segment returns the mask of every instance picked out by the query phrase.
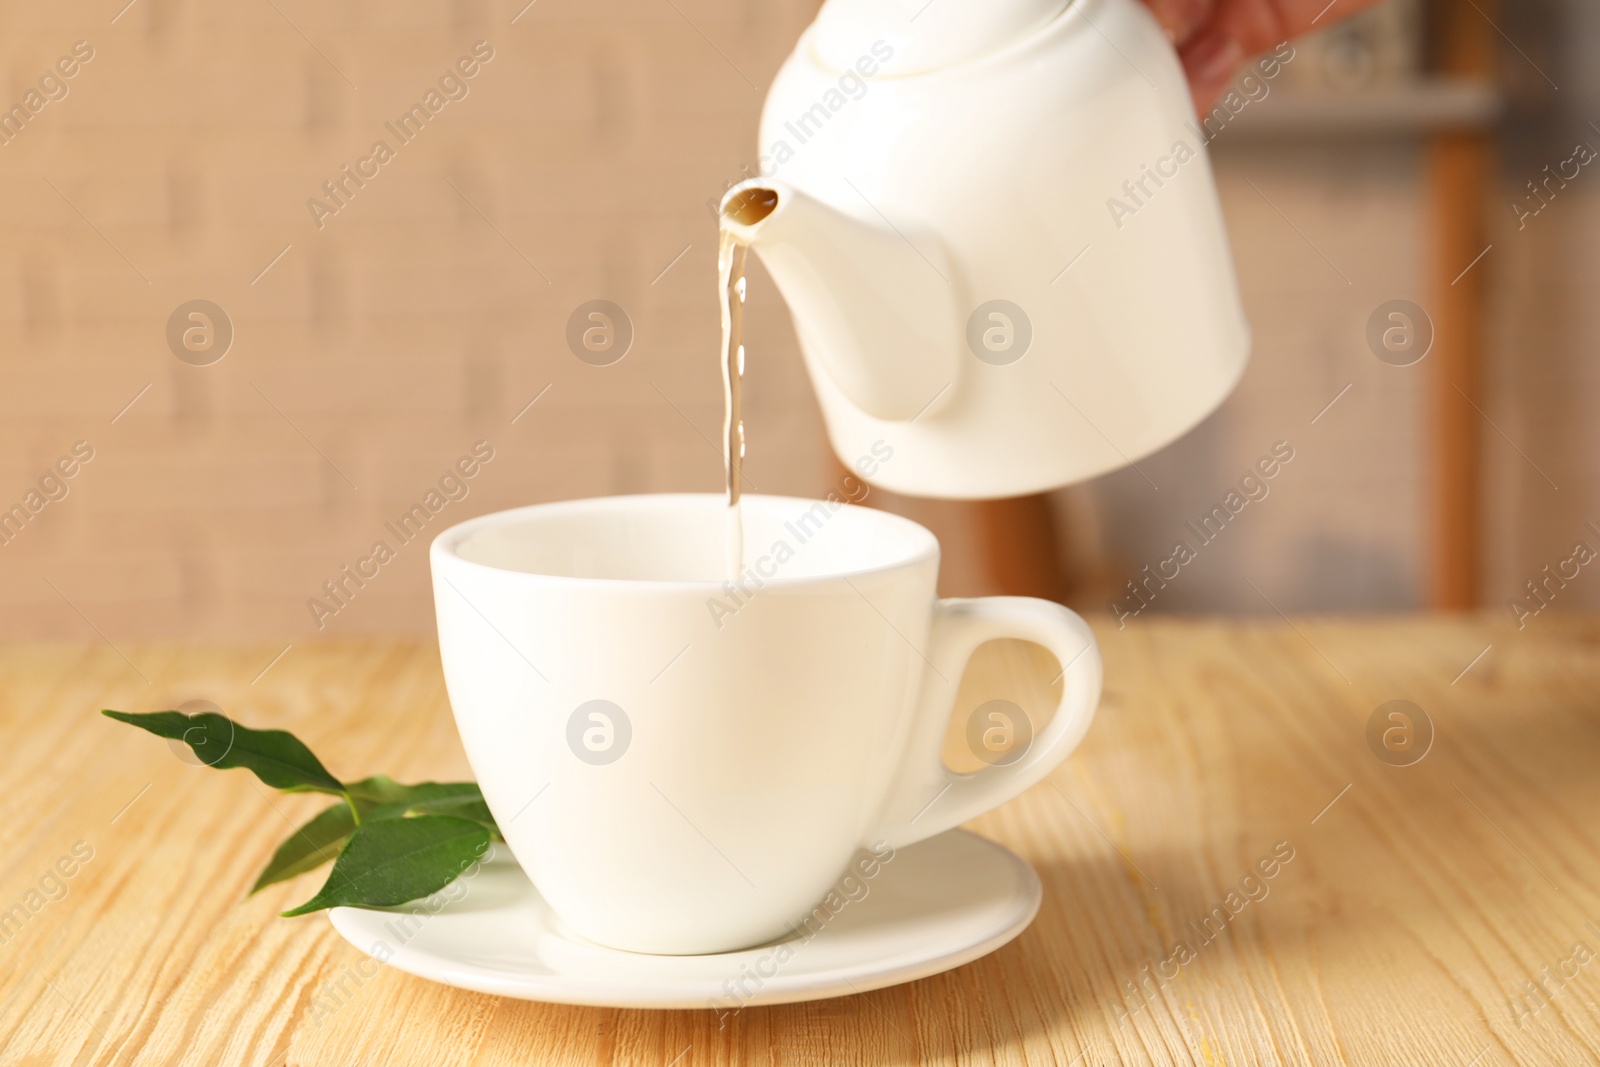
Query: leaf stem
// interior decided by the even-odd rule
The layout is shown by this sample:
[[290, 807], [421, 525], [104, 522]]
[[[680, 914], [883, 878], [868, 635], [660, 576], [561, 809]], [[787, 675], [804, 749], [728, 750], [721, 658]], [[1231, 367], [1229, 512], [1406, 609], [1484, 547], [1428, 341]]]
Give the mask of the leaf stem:
[[352, 816], [355, 826], [359, 827], [362, 823], [360, 811], [351, 794], [347, 790], [342, 794], [352, 813]]

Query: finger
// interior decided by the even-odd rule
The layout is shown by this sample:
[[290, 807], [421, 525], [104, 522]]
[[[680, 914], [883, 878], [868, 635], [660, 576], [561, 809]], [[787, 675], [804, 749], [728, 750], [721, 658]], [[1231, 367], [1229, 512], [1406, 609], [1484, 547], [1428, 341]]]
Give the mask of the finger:
[[1245, 51], [1239, 42], [1228, 34], [1209, 30], [1180, 52], [1197, 112], [1206, 112], [1232, 81], [1239, 65], [1245, 57]]
[[1230, 84], [1243, 60], [1311, 30], [1319, 30], [1372, 6], [1379, 0], [1221, 0], [1212, 18], [1180, 51], [1198, 112], [1208, 109]]
[[1172, 42], [1180, 48], [1191, 40], [1197, 31], [1211, 18], [1215, 5], [1215, 0], [1145, 0]]
[[1380, 0], [1248, 0], [1223, 0], [1217, 5], [1215, 16], [1206, 27], [1206, 34], [1225, 36], [1237, 42], [1245, 56], [1251, 56], [1312, 31], [1324, 29], [1377, 4]]
[[1261, 51], [1285, 39], [1293, 38], [1314, 30], [1320, 30], [1373, 6], [1382, 0], [1257, 0], [1273, 11], [1269, 18], [1257, 18], [1257, 44], [1252, 49], [1250, 41], [1245, 43], [1248, 51]]

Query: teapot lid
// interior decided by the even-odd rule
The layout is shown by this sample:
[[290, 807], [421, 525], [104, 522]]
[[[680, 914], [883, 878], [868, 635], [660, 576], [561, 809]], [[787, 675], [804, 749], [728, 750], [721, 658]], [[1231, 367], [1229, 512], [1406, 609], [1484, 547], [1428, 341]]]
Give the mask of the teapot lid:
[[891, 77], [924, 73], [961, 63], [996, 50], [1044, 26], [1068, 8], [1075, 0], [827, 0], [811, 28], [811, 46], [818, 61], [835, 72], [850, 70], [880, 40], [893, 49], [893, 59], [884, 62], [885, 75]]

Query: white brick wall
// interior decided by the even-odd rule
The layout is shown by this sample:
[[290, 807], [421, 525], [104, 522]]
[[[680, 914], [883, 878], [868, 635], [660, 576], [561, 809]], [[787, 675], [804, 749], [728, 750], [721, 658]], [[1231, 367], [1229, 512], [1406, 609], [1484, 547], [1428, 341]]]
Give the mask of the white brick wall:
[[[716, 50], [764, 87], [812, 12], [814, 0], [673, 0], [629, 0], [538, 0], [513, 23], [523, 0], [437, 0], [339, 5], [138, 0], [111, 23], [120, 2], [69, 0], [0, 10], [0, 103], [18, 99], [75, 40], [90, 40], [97, 54], [0, 156], [0, 502], [16, 501], [59, 454], [86, 438], [97, 457], [0, 557], [0, 639], [126, 637], [308, 639], [315, 631], [304, 603], [476, 439], [498, 450], [449, 519], [530, 502], [601, 493], [718, 488], [720, 398], [712, 223], [702, 206], [751, 156], [760, 97]], [[1267, 501], [1173, 590], [1170, 607], [1259, 610], [1245, 575], [1286, 608], [1416, 604], [1422, 537], [1424, 415], [1416, 379], [1380, 365], [1360, 346], [1360, 325], [1377, 301], [1419, 292], [1421, 193], [1408, 151], [1256, 149], [1220, 158], [1221, 186], [1258, 347], [1249, 376], [1219, 418], [1149, 465], [1161, 493], [1129, 471], [1063, 498], [1077, 569], [1099, 583], [1084, 602], [1101, 607], [1106, 584], [1167, 548], [1172, 528], [1201, 510], [1280, 436], [1300, 452]], [[1595, 482], [1591, 373], [1574, 393], [1575, 369], [1591, 342], [1595, 188], [1549, 233], [1507, 249], [1495, 410], [1564, 488], [1553, 505], [1514, 456], [1491, 452], [1495, 595], [1520, 585], [1567, 539]], [[781, 302], [758, 266], [752, 278], [749, 475], [766, 491], [820, 494], [836, 476]], [[480, 38], [496, 57], [319, 232], [305, 204]], [[425, 632], [432, 626], [424, 552], [414, 544], [326, 628], [330, 634]], [[623, 303], [637, 327], [632, 353], [610, 369], [580, 364], [562, 340], [571, 309], [597, 296]], [[166, 319], [177, 304], [200, 296], [223, 305], [237, 329], [232, 351], [213, 367], [186, 366], [166, 349]], [[971, 512], [957, 505], [903, 503], [945, 539], [947, 592], [987, 591]], [[1354, 281], [1347, 287], [1243, 180], [1253, 179]], [[1348, 381], [1356, 387], [1316, 428], [1305, 424]], [[551, 391], [513, 426], [509, 419], [547, 384]], [[360, 488], [353, 489], [300, 435], [301, 431]]]

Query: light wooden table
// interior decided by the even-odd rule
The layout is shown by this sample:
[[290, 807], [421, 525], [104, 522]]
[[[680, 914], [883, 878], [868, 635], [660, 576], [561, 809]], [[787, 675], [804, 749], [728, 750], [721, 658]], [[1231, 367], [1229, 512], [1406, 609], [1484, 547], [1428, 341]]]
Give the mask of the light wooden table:
[[[1575, 1064], [1600, 1062], [1600, 850], [1600, 624], [1544, 616], [1521, 632], [1495, 622], [1140, 622], [1123, 630], [1099, 624], [1109, 679], [1104, 705], [1084, 747], [1048, 782], [973, 827], [1009, 845], [1039, 869], [1046, 892], [1037, 922], [1009, 946], [954, 972], [862, 996], [746, 1011], [721, 1031], [712, 1012], [577, 1009], [506, 1000], [446, 988], [384, 968], [318, 1026], [308, 1008], [360, 958], [318, 917], [280, 921], [273, 912], [305, 894], [308, 881], [243, 898], [270, 849], [317, 801], [266, 795], [243, 771], [221, 773], [180, 763], [162, 742], [98, 718], [100, 706], [152, 709], [209, 698], [253, 724], [293, 728], [345, 776], [380, 770], [415, 778], [466, 774], [432, 647], [384, 644], [297, 646], [252, 684], [277, 647], [217, 651], [125, 646], [129, 662], [107, 647], [0, 650], [0, 906], [40, 904], [0, 946], [0, 1064], [494, 1065], [573, 1064], [1110, 1064]], [[1368, 748], [1367, 722], [1378, 705], [1400, 697], [1423, 707], [1437, 730], [1431, 751], [1411, 767], [1386, 765]], [[1026, 649], [996, 649], [966, 686], [971, 702], [1003, 689], [1025, 704], [1042, 698]], [[1256, 895], [1208, 942], [1194, 928], [1242, 884]], [[1266, 882], [1243, 881], [1273, 850], [1294, 855]], [[1167, 963], [1181, 940], [1194, 958]]]

